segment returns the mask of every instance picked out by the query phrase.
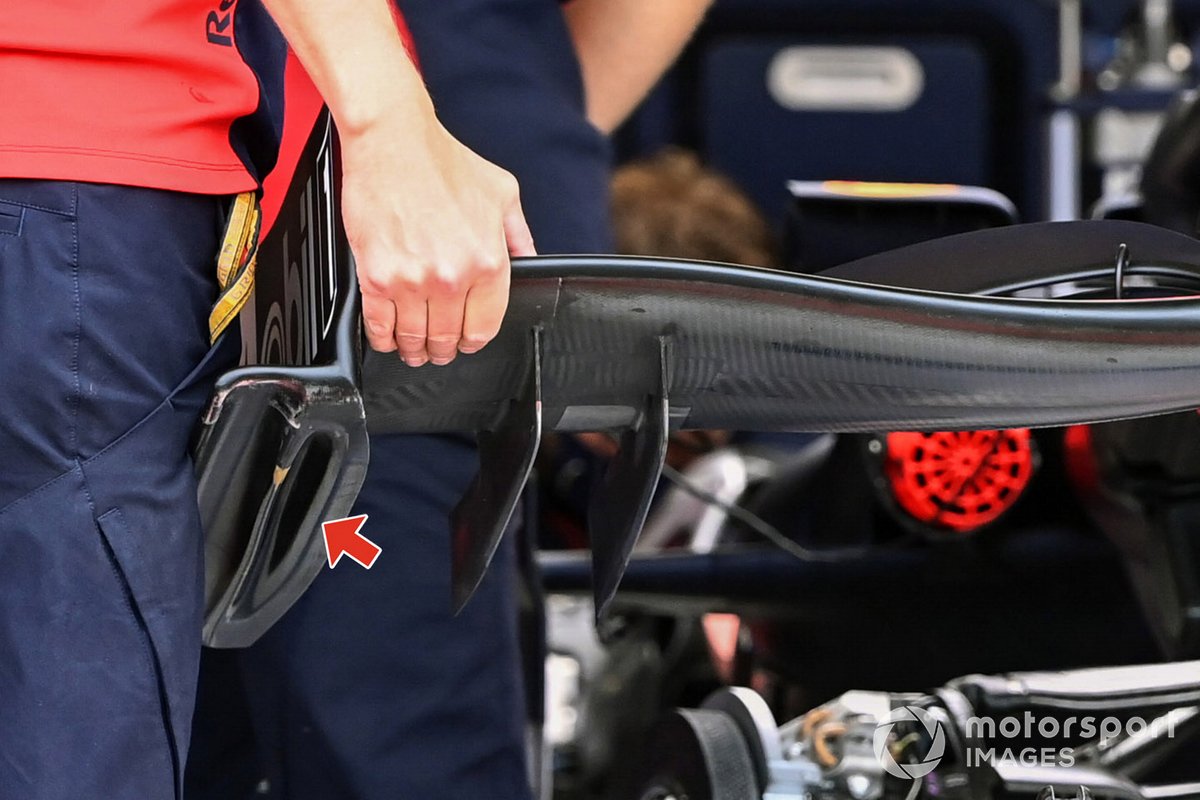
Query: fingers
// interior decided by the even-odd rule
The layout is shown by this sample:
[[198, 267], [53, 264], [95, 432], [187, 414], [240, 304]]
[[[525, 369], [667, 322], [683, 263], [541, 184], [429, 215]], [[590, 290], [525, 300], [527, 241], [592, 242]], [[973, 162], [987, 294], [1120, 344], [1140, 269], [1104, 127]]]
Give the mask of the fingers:
[[[467, 295], [463, 322], [462, 339], [459, 345], [460, 352], [467, 354], [478, 352], [498, 334], [507, 308], [511, 281], [511, 266], [508, 256], [498, 259], [471, 288]], [[512, 257], [535, 256], [536, 250], [532, 235], [525, 218], [514, 181], [513, 196], [503, 219], [504, 235], [507, 254]]]
[[393, 302], [389, 299], [364, 293], [362, 298], [364, 327], [369, 344], [374, 350], [385, 353], [395, 351], [397, 347], [395, 336], [396, 310]]
[[430, 360], [430, 354], [427, 348], [427, 335], [430, 310], [425, 295], [411, 291], [398, 291], [394, 303], [396, 317], [395, 330], [395, 344], [401, 358], [411, 367], [421, 367]]
[[473, 286], [467, 294], [463, 320], [462, 338], [458, 349], [465, 354], [475, 353], [480, 350], [498, 334], [503, 320], [508, 302], [511, 273], [506, 261], [505, 266]]
[[[511, 282], [511, 266], [508, 256], [498, 260], [471, 288], [467, 294], [462, 327], [462, 336], [458, 349], [465, 354], [471, 354], [479, 351], [499, 333], [507, 307]], [[523, 213], [518, 194], [514, 195], [503, 220], [505, 242], [507, 253], [512, 257], [535, 256], [536, 250], [532, 235]]]
[[498, 334], [506, 310], [509, 290], [510, 274], [507, 256], [498, 256], [476, 270], [481, 276], [465, 294], [454, 280], [439, 279], [431, 281], [426, 288], [392, 290], [393, 300], [370, 294], [363, 294], [363, 318], [368, 340], [372, 348], [380, 352], [396, 351], [408, 366], [419, 367], [430, 361], [438, 366], [450, 363], [458, 353], [475, 353]]
[[447, 365], [458, 353], [460, 342], [463, 336], [465, 295], [458, 293], [435, 294], [431, 295], [428, 301], [428, 324], [426, 346], [430, 360], [436, 365]]
[[447, 134], [442, 141], [435, 138], [422, 180], [410, 180], [406, 191], [398, 191], [388, 148], [377, 150], [363, 143], [348, 161], [343, 174], [343, 213], [347, 235], [355, 254], [363, 300], [363, 323], [372, 348], [381, 352], [397, 351], [408, 365], [449, 364], [459, 352], [474, 353], [498, 334], [508, 303], [511, 257], [536, 255], [535, 245], [520, 204], [518, 182], [513, 176], [478, 157]]

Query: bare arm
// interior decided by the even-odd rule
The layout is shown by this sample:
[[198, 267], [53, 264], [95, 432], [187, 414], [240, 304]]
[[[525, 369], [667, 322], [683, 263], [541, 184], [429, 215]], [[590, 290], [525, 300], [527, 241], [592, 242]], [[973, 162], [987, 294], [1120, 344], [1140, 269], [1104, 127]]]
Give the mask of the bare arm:
[[712, 0], [573, 0], [563, 8], [581, 63], [587, 98], [587, 114], [592, 123], [606, 133], [615, 129], [637, 106], [679, 54], [701, 21]]
[[363, 293], [363, 314], [368, 340], [376, 351], [399, 351], [407, 364], [447, 363], [459, 352], [475, 352], [498, 332], [508, 300], [510, 255], [533, 255], [534, 246], [520, 206], [517, 182], [510, 174], [484, 160], [454, 139], [437, 120], [431, 100], [406, 51], [393, 20], [389, 0], [263, 0], [325, 99], [336, 122], [342, 144], [343, 176], [343, 214]]

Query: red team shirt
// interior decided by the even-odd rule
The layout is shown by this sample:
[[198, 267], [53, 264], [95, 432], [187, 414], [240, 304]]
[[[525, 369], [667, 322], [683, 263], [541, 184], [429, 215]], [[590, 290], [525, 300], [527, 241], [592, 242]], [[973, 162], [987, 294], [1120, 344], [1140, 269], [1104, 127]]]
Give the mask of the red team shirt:
[[282, 117], [284, 43], [257, 0], [6, 0], [0, 19], [0, 177], [50, 179], [131, 185], [207, 194], [228, 194], [254, 189], [273, 164]]
[[230, 130], [235, 120], [255, 114], [260, 98], [259, 79], [238, 50], [235, 21], [238, 0], [20, 0], [5, 3], [0, 39], [0, 175], [135, 185], [203, 193], [233, 193], [254, 188], [258, 181], [234, 148]]

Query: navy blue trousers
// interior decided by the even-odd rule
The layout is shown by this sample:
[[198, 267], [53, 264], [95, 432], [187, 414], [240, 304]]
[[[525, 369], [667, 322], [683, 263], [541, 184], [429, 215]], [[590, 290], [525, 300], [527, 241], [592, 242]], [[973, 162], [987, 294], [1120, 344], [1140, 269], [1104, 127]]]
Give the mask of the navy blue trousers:
[[0, 800], [170, 800], [179, 796], [183, 757], [188, 743], [198, 662], [202, 585], [201, 540], [188, 438], [211, 384], [210, 369], [219, 356], [208, 351], [207, 316], [216, 294], [213, 260], [219, 243], [223, 204], [220, 199], [121, 187], [55, 182], [0, 180]]

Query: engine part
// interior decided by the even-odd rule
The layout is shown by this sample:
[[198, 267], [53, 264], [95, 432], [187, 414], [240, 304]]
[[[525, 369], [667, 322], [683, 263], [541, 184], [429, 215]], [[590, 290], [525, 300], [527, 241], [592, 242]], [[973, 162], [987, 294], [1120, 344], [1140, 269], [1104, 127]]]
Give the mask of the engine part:
[[[750, 754], [730, 775], [744, 776], [747, 763], [757, 766], [762, 794], [740, 793], [745, 800], [913, 800], [918, 797], [975, 800], [1019, 796], [1048, 800], [1069, 796], [1084, 800], [1093, 796], [1123, 800], [1195, 799], [1200, 796], [1200, 782], [1148, 785], [1139, 783], [1147, 772], [1200, 732], [1200, 661], [1157, 665], [960, 678], [928, 695], [851, 691], [775, 729], [763, 701], [747, 689], [723, 690], [705, 704], [722, 711], [677, 712], [667, 720], [667, 735], [651, 741], [644, 771], [653, 778], [636, 785], [659, 791], [618, 795], [620, 800], [682, 798], [685, 786], [709, 792], [731, 752]], [[1055, 741], [1066, 722], [1054, 713], [1084, 715], [1071, 718], [1081, 725], [1093, 725], [1090, 742], [1066, 738], [1071, 758], [1060, 758], [1064, 750], [1030, 745]], [[716, 715], [706, 733], [691, 714]], [[740, 748], [727, 738], [733, 731], [745, 741]], [[1149, 712], [1149, 718], [1129, 717], [1132, 711]], [[1006, 754], [1014, 747], [1026, 756]], [[1054, 723], [1052, 733], [1042, 723]]]

